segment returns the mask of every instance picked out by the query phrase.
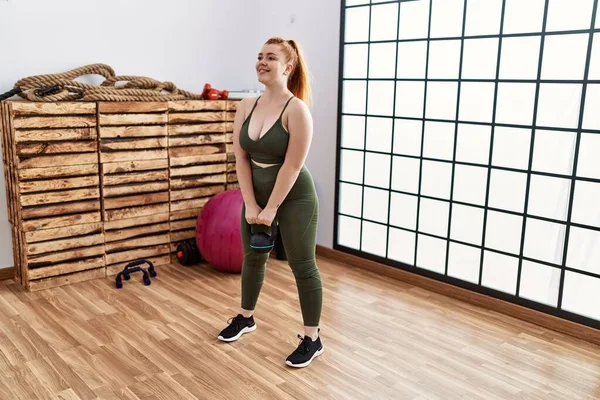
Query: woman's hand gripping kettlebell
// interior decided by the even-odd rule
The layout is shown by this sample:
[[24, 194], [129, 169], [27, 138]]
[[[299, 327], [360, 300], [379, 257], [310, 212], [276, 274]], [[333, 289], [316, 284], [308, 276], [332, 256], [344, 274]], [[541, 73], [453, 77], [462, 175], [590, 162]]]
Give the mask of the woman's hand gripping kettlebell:
[[258, 224], [257, 220], [259, 215], [262, 211], [262, 208], [256, 204], [252, 204], [254, 205], [250, 205], [246, 206], [245, 217], [248, 224]]
[[273, 208], [268, 208], [263, 209], [258, 215], [256, 220], [256, 224], [259, 224], [269, 226], [271, 225], [276, 215], [277, 211], [277, 209]]

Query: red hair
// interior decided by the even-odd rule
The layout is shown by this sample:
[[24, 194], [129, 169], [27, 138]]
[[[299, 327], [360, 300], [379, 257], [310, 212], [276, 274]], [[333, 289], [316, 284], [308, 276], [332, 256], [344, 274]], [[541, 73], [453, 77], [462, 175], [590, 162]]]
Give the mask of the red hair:
[[282, 50], [286, 56], [288, 62], [292, 61], [293, 67], [292, 73], [288, 80], [288, 88], [294, 95], [302, 100], [307, 104], [310, 104], [311, 99], [310, 86], [308, 75], [308, 70], [307, 65], [304, 59], [303, 54], [299, 45], [295, 40], [287, 40], [280, 37], [272, 37], [264, 44], [277, 44], [281, 46]]

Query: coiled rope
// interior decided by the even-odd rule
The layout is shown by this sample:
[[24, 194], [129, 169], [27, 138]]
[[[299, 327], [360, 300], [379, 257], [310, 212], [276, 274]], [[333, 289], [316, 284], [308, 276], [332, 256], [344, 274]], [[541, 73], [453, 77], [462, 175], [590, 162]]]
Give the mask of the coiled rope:
[[[17, 94], [24, 99], [37, 102], [50, 102], [83, 100], [84, 101], [157, 101], [195, 99], [203, 99], [202, 94], [195, 94], [178, 88], [171, 82], [161, 82], [151, 78], [139, 76], [117, 76], [112, 68], [105, 64], [91, 64], [62, 73], [38, 75], [24, 78], [15, 83], [14, 89], [0, 96], [0, 101]], [[101, 75], [106, 79], [99, 85], [93, 85], [74, 80], [85, 75]]]

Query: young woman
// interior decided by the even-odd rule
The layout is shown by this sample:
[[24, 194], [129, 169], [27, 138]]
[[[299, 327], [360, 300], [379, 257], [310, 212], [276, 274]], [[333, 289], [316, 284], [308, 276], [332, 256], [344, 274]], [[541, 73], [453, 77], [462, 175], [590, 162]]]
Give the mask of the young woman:
[[250, 236], [247, 229], [249, 223], [253, 232], [269, 231], [273, 220], [277, 221], [288, 261], [296, 280], [304, 325], [304, 336], [297, 335], [301, 341], [297, 349], [287, 357], [286, 364], [295, 367], [305, 367], [324, 350], [319, 335], [319, 325], [322, 306], [322, 284], [315, 257], [319, 204], [312, 176], [304, 164], [312, 139], [312, 119], [308, 106], [309, 88], [306, 64], [298, 44], [293, 40], [286, 40], [276, 37], [268, 40], [262, 47], [255, 67], [258, 79], [265, 87], [264, 93], [256, 98], [242, 100], [239, 104], [234, 122], [234, 135], [233, 139], [238, 180], [243, 197], [241, 232], [244, 255], [241, 280], [241, 311], [218, 336], [220, 340], [228, 342], [239, 339], [242, 334], [257, 330], [253, 315], [264, 279], [268, 253], [255, 252], [250, 246]]

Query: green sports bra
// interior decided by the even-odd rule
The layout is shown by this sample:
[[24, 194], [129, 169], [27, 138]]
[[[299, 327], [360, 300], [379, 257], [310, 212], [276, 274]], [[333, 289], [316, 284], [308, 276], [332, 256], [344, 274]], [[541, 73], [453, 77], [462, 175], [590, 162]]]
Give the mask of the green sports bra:
[[289, 103], [293, 99], [294, 95], [287, 101], [279, 117], [268, 131], [261, 137], [256, 140], [251, 139], [248, 133], [250, 121], [253, 113], [260, 98], [260, 95], [254, 105], [249, 115], [242, 125], [239, 140], [240, 146], [247, 152], [252, 160], [260, 163], [271, 164], [281, 164], [284, 162], [289, 140], [289, 134], [285, 129], [282, 122], [282, 116]]

